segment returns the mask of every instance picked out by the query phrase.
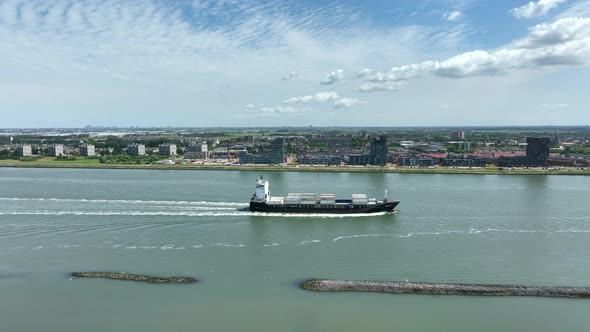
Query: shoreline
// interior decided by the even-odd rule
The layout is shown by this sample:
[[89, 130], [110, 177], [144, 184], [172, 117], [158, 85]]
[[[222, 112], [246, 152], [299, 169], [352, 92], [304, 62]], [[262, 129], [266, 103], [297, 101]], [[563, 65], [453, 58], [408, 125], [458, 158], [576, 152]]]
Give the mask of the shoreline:
[[133, 169], [156, 170], [210, 170], [243, 171], [284, 172], [330, 172], [365, 173], [436, 174], [461, 174], [484, 175], [567, 175], [590, 176], [590, 169], [563, 168], [555, 169], [520, 169], [502, 170], [495, 168], [461, 168], [439, 167], [435, 168], [375, 167], [327, 166], [272, 166], [264, 165], [260, 166], [254, 165], [197, 165], [133, 164], [99, 164], [70, 162], [66, 161], [62, 162], [12, 162], [0, 161], [0, 168], [4, 167], [11, 168], [59, 168], [82, 169]]

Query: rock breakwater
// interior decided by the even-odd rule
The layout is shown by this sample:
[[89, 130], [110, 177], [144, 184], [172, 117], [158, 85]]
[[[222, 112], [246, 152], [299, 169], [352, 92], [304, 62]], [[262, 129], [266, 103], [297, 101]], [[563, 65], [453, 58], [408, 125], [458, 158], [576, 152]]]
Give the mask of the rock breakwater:
[[497, 285], [459, 284], [433, 283], [403, 282], [371, 281], [322, 280], [315, 279], [305, 281], [301, 285], [302, 288], [307, 290], [331, 292], [373, 292], [403, 294], [451, 295], [484, 296], [525, 296], [548, 297], [590, 298], [590, 287], [566, 287], [544, 286]]
[[154, 283], [163, 284], [161, 283], [183, 284], [187, 284], [199, 282], [196, 278], [186, 277], [173, 277], [151, 276], [135, 274], [130, 274], [118, 272], [74, 272], [70, 275], [75, 278], [100, 278], [116, 280], [135, 281], [139, 282]]

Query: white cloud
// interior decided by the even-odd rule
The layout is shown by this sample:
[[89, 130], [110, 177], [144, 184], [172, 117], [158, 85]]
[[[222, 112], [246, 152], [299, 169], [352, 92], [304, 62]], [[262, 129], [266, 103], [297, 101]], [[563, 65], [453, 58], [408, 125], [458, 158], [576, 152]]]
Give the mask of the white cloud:
[[341, 97], [335, 92], [319, 92], [312, 95], [308, 95], [297, 97], [292, 97], [282, 102], [285, 104], [300, 104], [313, 103], [320, 102], [333, 101]]
[[464, 15], [462, 12], [458, 11], [452, 11], [454, 12], [446, 13], [444, 16], [445, 19], [449, 21], [455, 21], [463, 17]]
[[536, 2], [530, 2], [527, 4], [517, 8], [511, 9], [509, 12], [517, 18], [525, 18], [529, 19], [547, 15], [550, 10], [565, 2], [567, 0], [540, 0]]
[[288, 74], [282, 77], [282, 80], [290, 80], [297, 77], [298, 76], [298, 72], [294, 70], [290, 70]]
[[245, 108], [248, 110], [250, 110], [254, 108], [255, 106], [252, 104], [249, 104], [245, 105]]
[[333, 105], [336, 108], [342, 108], [346, 107], [346, 108], [355, 106], [368, 103], [365, 101], [353, 98], [340, 98], [335, 101]]
[[565, 103], [551, 104], [544, 103], [539, 105], [541, 108], [556, 109], [563, 109], [569, 107], [569, 104]]
[[288, 106], [277, 105], [273, 107], [262, 107], [255, 111], [258, 113], [276, 114], [285, 113], [292, 113], [303, 112], [303, 110]]
[[360, 85], [358, 90], [361, 92], [382, 91], [386, 91], [397, 90], [404, 88], [406, 84], [403, 82], [368, 82], [370, 83], [365, 83], [361, 85]]
[[[388, 72], [384, 73], [380, 72], [365, 77], [366, 81], [378, 83], [404, 81], [428, 73], [438, 76], [457, 78], [476, 76], [504, 74], [510, 71], [564, 65], [583, 65], [590, 64], [590, 18], [565, 18], [552, 23], [539, 24], [531, 28], [527, 37], [516, 41], [506, 47], [491, 52], [479, 50], [462, 53], [443, 61], [428, 60], [421, 63], [394, 67]], [[367, 85], [364, 90], [369, 91]]]
[[357, 77], [362, 78], [366, 77], [374, 72], [373, 71], [373, 70], [369, 68], [364, 68], [357, 73]]
[[344, 70], [342, 69], [337, 69], [334, 71], [329, 73], [320, 83], [324, 85], [329, 85], [335, 83], [335, 82], [343, 79], [344, 77]]

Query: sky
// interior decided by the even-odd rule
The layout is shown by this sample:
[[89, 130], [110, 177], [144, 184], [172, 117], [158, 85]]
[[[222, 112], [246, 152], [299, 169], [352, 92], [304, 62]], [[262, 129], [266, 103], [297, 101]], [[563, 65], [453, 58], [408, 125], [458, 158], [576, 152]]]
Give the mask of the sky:
[[268, 0], [0, 0], [0, 128], [111, 126], [253, 127], [268, 126], [472, 126], [535, 125], [589, 125], [590, 119], [590, 0], [543, 0], [535, 1], [505, 0]]

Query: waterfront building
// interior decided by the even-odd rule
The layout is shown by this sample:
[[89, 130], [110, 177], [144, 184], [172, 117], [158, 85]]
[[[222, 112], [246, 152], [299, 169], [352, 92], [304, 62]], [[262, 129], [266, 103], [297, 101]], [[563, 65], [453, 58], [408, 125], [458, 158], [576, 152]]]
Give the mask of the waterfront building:
[[428, 167], [437, 165], [437, 159], [431, 157], [423, 156], [409, 157], [411, 156], [404, 156], [399, 159], [400, 165], [401, 166], [412, 167]]
[[60, 144], [53, 144], [48, 147], [48, 154], [51, 156], [63, 156], [64, 154], [64, 146]]
[[352, 154], [347, 156], [348, 164], [351, 165], [360, 165], [364, 166], [370, 164], [371, 159], [370, 155], [364, 154]]
[[133, 155], [138, 156], [145, 155], [145, 145], [141, 144], [132, 144], [127, 147], [127, 151], [128, 155]]
[[443, 164], [444, 166], [455, 167], [484, 167], [486, 163], [484, 158], [472, 157], [446, 157], [448, 158], [443, 158]]
[[81, 156], [94, 156], [96, 155], [95, 150], [95, 146], [90, 144], [86, 144], [81, 146], [80, 147], [79, 152]]
[[548, 137], [527, 137], [526, 157], [528, 160], [529, 164], [537, 166], [546, 166], [550, 151], [551, 139]]
[[32, 156], [32, 147], [29, 145], [21, 145], [23, 146], [18, 146], [16, 149], [16, 155], [19, 156], [23, 157]]
[[164, 155], [171, 156], [175, 156], [177, 153], [177, 146], [174, 144], [161, 144], [160, 146], [159, 144], [158, 150], [159, 154]]
[[387, 151], [387, 136], [380, 136], [372, 139], [370, 145], [370, 164], [375, 165], [384, 166], [386, 163], [388, 149]]
[[207, 143], [195, 143], [188, 145], [185, 150], [185, 156], [189, 158], [200, 159], [205, 159], [209, 158], [208, 146]]
[[549, 137], [527, 137], [526, 153], [525, 156], [509, 157], [501, 157], [498, 162], [499, 166], [506, 167], [547, 167], [548, 162], [551, 140]]
[[242, 150], [239, 154], [239, 160], [240, 164], [279, 164], [284, 163], [286, 159], [285, 157], [284, 138], [280, 137], [273, 140], [270, 145], [269, 152], [259, 155], [253, 155]]

